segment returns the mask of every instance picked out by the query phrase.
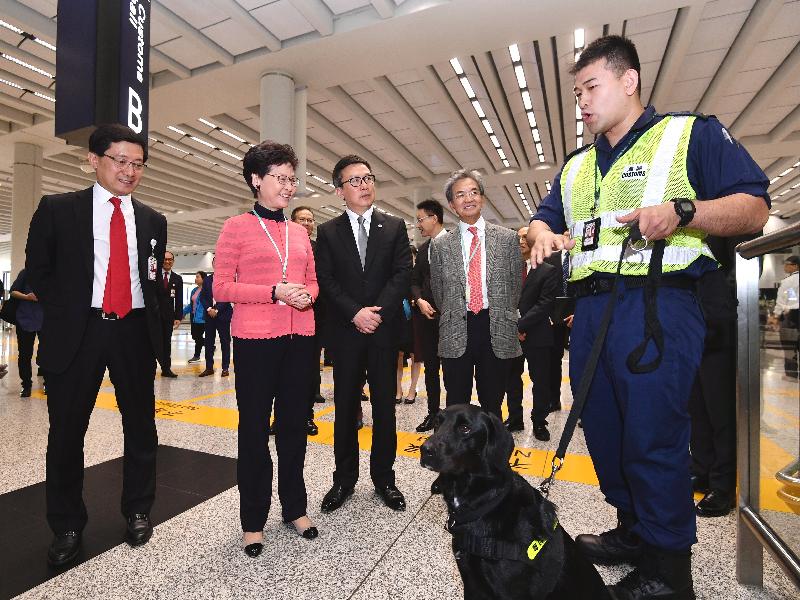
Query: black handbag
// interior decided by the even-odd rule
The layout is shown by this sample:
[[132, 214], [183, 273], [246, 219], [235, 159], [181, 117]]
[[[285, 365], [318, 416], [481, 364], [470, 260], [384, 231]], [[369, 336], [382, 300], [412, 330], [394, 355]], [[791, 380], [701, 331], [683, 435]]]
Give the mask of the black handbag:
[[11, 296], [3, 302], [0, 308], [0, 318], [10, 324], [15, 325], [17, 324], [17, 319], [16, 315], [20, 300]]

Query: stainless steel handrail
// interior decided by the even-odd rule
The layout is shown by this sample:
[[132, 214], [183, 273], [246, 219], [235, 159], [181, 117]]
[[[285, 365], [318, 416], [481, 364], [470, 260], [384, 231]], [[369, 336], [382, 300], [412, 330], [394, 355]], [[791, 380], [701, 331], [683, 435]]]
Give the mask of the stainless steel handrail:
[[[737, 245], [738, 256], [736, 261], [737, 293], [739, 303], [738, 342], [737, 457], [738, 490], [736, 572], [739, 583], [761, 586], [763, 582], [763, 549], [767, 550], [796, 586], [800, 589], [800, 560], [788, 545], [768, 524], [760, 515], [760, 435], [761, 431], [760, 412], [761, 404], [760, 381], [760, 350], [758, 290], [759, 274], [758, 261], [747, 260], [800, 244], [800, 223]], [[794, 479], [787, 464], [782, 475]]]
[[764, 255], [765, 254], [790, 247], [800, 243], [800, 222], [795, 224], [740, 244], [736, 248], [737, 251], [743, 258], [748, 259]]

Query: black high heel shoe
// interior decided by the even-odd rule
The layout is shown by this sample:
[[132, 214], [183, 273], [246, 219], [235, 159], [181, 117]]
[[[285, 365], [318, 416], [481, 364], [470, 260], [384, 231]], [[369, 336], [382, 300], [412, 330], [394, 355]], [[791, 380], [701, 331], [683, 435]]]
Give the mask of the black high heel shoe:
[[288, 521], [285, 525], [293, 527], [298, 534], [299, 535], [304, 538], [310, 540], [317, 538], [319, 534], [318, 529], [313, 525], [301, 531], [294, 521]]
[[412, 397], [406, 397], [403, 402], [407, 405], [409, 405], [414, 404], [417, 396], [417, 392], [416, 391]]
[[263, 549], [263, 543], [253, 543], [245, 546], [244, 551], [249, 557], [254, 558], [258, 557], [262, 553]]

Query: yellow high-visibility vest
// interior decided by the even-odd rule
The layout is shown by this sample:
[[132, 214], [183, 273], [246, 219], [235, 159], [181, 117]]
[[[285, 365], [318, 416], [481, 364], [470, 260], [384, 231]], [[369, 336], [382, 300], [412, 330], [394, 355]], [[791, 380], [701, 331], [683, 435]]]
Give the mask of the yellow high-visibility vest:
[[[572, 156], [567, 162], [562, 172], [560, 183], [566, 223], [576, 245], [571, 251], [571, 282], [583, 279], [595, 272], [616, 273], [622, 245], [630, 229], [617, 221], [616, 217], [630, 213], [637, 208], [657, 205], [678, 198], [696, 199], [697, 195], [687, 177], [687, 157], [694, 116], [666, 116], [641, 135], [614, 163], [603, 178], [599, 173], [594, 145]], [[684, 270], [702, 254], [714, 260], [713, 254], [704, 242], [706, 233], [688, 227], [678, 229], [666, 239], [662, 268], [663, 273]], [[647, 276], [652, 248], [651, 244], [642, 250], [628, 253], [622, 263], [621, 274], [628, 276]], [[594, 250], [582, 250], [582, 239], [585, 222], [600, 217], [598, 245]], [[599, 188], [599, 198], [595, 209], [595, 185]]]

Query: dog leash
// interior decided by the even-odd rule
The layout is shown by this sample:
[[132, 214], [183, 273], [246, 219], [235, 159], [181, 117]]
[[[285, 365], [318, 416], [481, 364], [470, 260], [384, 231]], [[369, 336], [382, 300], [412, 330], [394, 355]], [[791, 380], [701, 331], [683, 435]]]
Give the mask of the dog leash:
[[[602, 320], [578, 386], [578, 390], [568, 417], [557, 449], [551, 463], [551, 473], [540, 483], [539, 490], [546, 499], [557, 474], [563, 467], [566, 453], [586, 401], [591, 384], [593, 380], [617, 300], [617, 292], [623, 261], [629, 247], [635, 251], [643, 250], [647, 241], [642, 235], [636, 222], [631, 222], [630, 231], [623, 243], [609, 299], [606, 305]], [[645, 310], [645, 333], [643, 342], [628, 356], [626, 363], [631, 372], [639, 374], [650, 372], [656, 369], [661, 362], [663, 347], [663, 331], [657, 316], [656, 292], [661, 278], [663, 253], [666, 243], [664, 239], [654, 242], [644, 292]], [[657, 356], [650, 363], [643, 365], [639, 364], [651, 339], [656, 346]], [[637, 246], [642, 242], [646, 242], [641, 246]]]

